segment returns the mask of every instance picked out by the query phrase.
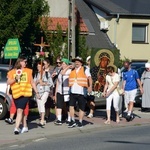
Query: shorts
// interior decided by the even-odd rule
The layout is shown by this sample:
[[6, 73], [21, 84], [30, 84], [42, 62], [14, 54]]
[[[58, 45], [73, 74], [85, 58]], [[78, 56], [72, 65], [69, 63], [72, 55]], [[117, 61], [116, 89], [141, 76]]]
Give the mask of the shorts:
[[54, 100], [53, 100], [49, 95], [45, 104], [45, 107], [46, 109], [55, 108]]
[[124, 97], [126, 104], [129, 104], [129, 102], [135, 102], [136, 92], [137, 94], [137, 89], [133, 89], [135, 90], [125, 91], [125, 93]]
[[95, 97], [96, 96], [91, 95], [87, 95], [86, 99], [89, 103], [89, 101], [93, 101], [94, 103]]
[[64, 95], [63, 95], [59, 93], [57, 93], [56, 98], [57, 96], [56, 100], [57, 98], [57, 103], [56, 104], [57, 108], [63, 109], [64, 105], [65, 102], [66, 104], [67, 107], [68, 105], [68, 100], [66, 103], [64, 99]]
[[20, 108], [21, 109], [25, 109], [26, 106], [29, 101], [29, 97], [22, 97], [24, 96], [17, 98], [19, 99], [14, 99], [14, 103], [15, 103], [17, 109]]
[[87, 101], [85, 97], [83, 96], [85, 95], [77, 94], [72, 94], [71, 92], [70, 97], [69, 106], [74, 106], [75, 108], [77, 102], [79, 106], [79, 109], [83, 111], [85, 110], [86, 102]]

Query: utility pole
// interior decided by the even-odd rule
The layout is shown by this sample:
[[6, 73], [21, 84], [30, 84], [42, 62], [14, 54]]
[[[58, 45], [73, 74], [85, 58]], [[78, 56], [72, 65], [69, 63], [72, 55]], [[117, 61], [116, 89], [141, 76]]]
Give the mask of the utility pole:
[[76, 35], [75, 30], [76, 22], [75, 7], [75, 0], [68, 0], [69, 4], [69, 11], [68, 15], [69, 13], [68, 20], [68, 58], [69, 60], [71, 55], [73, 59], [74, 57], [75, 59], [76, 53]]

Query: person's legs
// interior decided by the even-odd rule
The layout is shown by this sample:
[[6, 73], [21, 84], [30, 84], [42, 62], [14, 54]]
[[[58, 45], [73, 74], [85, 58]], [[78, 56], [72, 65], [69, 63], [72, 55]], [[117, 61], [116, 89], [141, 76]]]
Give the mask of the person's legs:
[[70, 116], [73, 121], [75, 121], [74, 117], [75, 109], [74, 111], [74, 106], [70, 106], [69, 108]]
[[86, 117], [91, 118], [92, 118], [94, 113], [95, 106], [95, 102], [94, 101], [95, 97], [92, 95], [88, 95], [86, 99], [87, 99], [87, 104], [90, 110], [89, 113], [90, 114]]
[[21, 133], [23, 133], [28, 132], [27, 119], [29, 112], [29, 104], [28, 102], [23, 112], [23, 117], [22, 121], [23, 127], [21, 131]]
[[111, 115], [110, 113], [111, 111], [111, 105], [113, 97], [112, 94], [110, 96], [106, 98], [106, 106], [107, 120], [103, 123], [107, 124], [111, 124], [110, 123], [111, 117], [110, 119]]
[[6, 122], [9, 124], [13, 124], [15, 122], [13, 120], [16, 113], [16, 107], [13, 99], [12, 98], [10, 109], [10, 117], [5, 119], [5, 123]]
[[129, 99], [131, 100], [129, 100], [128, 113], [132, 113], [134, 105], [136, 94], [137, 93], [137, 89], [135, 89], [129, 92], [130, 96]]
[[133, 120], [133, 115], [132, 114], [135, 100], [136, 92], [137, 94], [137, 89], [133, 89], [135, 90], [129, 91], [129, 97], [130, 101], [129, 99], [128, 111], [126, 119], [127, 121], [131, 121], [132, 118]]
[[85, 111], [84, 113], [86, 104], [86, 98], [82, 95], [81, 95], [77, 97], [79, 108], [79, 120], [78, 127], [82, 127], [83, 126], [82, 123], [84, 117]]
[[17, 112], [16, 123], [15, 128], [18, 129], [19, 129], [20, 124], [21, 124], [23, 113], [23, 109], [19, 108], [18, 107]]
[[25, 108], [24, 111], [24, 115], [27, 116], [28, 116], [29, 112], [29, 103], [27, 103]]
[[40, 109], [41, 109], [39, 113], [41, 114], [41, 119], [40, 124], [43, 125], [45, 124], [45, 104], [47, 100], [49, 93], [48, 92], [44, 92], [44, 93], [41, 98], [41, 102], [40, 105], [41, 103]]
[[[20, 128], [19, 130], [20, 125], [23, 120], [23, 111], [25, 108], [29, 100], [27, 97], [21, 97], [19, 98], [15, 100], [14, 100], [17, 110], [16, 123], [14, 132], [15, 134], [19, 134], [20, 132]], [[26, 124], [24, 123], [23, 125], [27, 126], [27, 122]]]
[[57, 119], [54, 123], [57, 125], [62, 125], [62, 111], [64, 104], [64, 95], [62, 95], [59, 93], [57, 93], [57, 106], [56, 104], [57, 108], [56, 110], [57, 112]]
[[95, 104], [94, 101], [90, 101], [90, 112], [88, 116], [90, 118], [92, 118], [94, 113], [95, 108]]
[[113, 94], [113, 105], [116, 112], [116, 122], [119, 123], [120, 122], [119, 113], [119, 105], [120, 95], [119, 97], [118, 93], [114, 93], [116, 94]]
[[129, 103], [130, 99], [130, 95], [129, 91], [125, 91], [124, 97], [124, 101], [126, 110], [123, 112], [127, 113], [128, 111]]
[[41, 99], [37, 99], [37, 104], [40, 117], [40, 121], [41, 119], [41, 106], [42, 104]]
[[51, 104], [51, 97], [49, 95], [45, 104], [45, 119], [48, 120], [50, 116], [50, 112]]
[[77, 126], [76, 125], [74, 116], [75, 112], [74, 108], [76, 104], [76, 95], [72, 94], [70, 95], [69, 108], [70, 116], [71, 120], [68, 126], [70, 128]]

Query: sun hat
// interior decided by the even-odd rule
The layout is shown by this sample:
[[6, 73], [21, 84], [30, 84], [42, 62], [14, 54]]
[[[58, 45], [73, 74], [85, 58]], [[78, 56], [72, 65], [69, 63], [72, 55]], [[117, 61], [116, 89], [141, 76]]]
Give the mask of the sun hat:
[[83, 59], [80, 57], [78, 56], [72, 60], [72, 62], [79, 61], [82, 63], [83, 63]]
[[148, 62], [149, 63], [145, 63], [145, 68], [150, 68], [150, 63]]
[[91, 56], [89, 56], [86, 58], [86, 62], [88, 62], [91, 58]]

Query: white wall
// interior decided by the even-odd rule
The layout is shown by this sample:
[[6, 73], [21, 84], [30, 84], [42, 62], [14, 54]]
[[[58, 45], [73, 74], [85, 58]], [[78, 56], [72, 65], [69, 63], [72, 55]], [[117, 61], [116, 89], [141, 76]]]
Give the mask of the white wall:
[[50, 7], [50, 16], [53, 17], [66, 17], [64, 18], [68, 17], [68, 0], [47, 0]]

